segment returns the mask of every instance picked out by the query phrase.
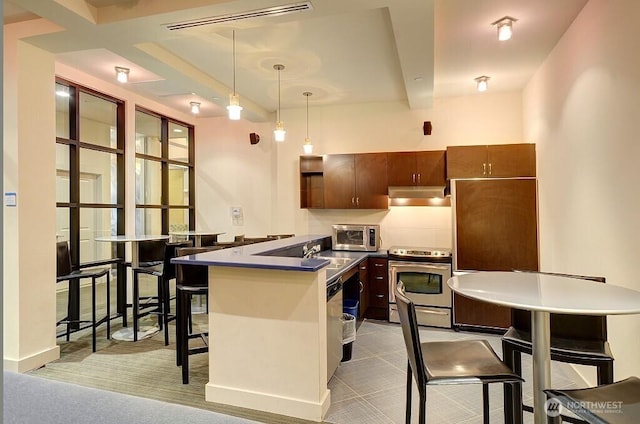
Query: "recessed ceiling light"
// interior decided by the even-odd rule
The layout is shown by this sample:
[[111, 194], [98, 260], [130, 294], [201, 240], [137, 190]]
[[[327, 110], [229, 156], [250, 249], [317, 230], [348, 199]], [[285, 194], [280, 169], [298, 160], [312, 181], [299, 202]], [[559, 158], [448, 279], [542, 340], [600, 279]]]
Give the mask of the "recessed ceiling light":
[[414, 76], [414, 81], [418, 82], [423, 80], [423, 77], [419, 76], [415, 77]]
[[488, 86], [488, 80], [491, 78], [487, 76], [481, 76], [474, 79], [476, 81], [477, 85], [477, 89], [479, 92], [483, 92], [487, 90]]

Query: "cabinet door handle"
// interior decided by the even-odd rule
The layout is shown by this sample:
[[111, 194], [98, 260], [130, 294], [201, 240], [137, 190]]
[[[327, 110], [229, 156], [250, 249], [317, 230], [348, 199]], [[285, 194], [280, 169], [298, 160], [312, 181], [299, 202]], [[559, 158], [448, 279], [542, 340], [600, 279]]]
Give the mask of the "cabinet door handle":
[[374, 277], [378, 280], [382, 280], [385, 278], [381, 276], [379, 276]]
[[492, 175], [492, 163], [489, 163], [489, 175]]
[[415, 185], [416, 181], [416, 174], [414, 173], [412, 173], [412, 181]]
[[359, 197], [356, 197], [356, 206], [359, 206]]
[[374, 266], [379, 267], [383, 267], [384, 265], [383, 264], [375, 263]]
[[379, 294], [375, 296], [378, 298], [384, 298], [385, 296], [383, 294]]
[[418, 173], [417, 176], [418, 181], [418, 185], [420, 185], [421, 181], [421, 173]]
[[486, 163], [483, 163], [483, 175], [486, 175]]
[[351, 201], [352, 205], [355, 205], [355, 197], [352, 197]]
[[360, 289], [360, 293], [362, 293], [364, 289], [364, 285], [362, 281], [359, 281]]

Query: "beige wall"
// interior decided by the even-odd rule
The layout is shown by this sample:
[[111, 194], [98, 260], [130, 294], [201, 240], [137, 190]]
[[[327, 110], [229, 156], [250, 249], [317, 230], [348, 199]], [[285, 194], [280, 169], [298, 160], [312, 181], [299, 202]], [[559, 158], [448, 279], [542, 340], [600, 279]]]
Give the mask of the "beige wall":
[[[593, 0], [588, 3], [524, 91], [524, 135], [537, 143], [539, 176], [541, 264], [543, 270], [605, 276], [608, 283], [640, 289], [636, 263], [640, 255], [640, 166], [640, 147], [637, 134], [640, 115], [640, 60], [637, 43], [640, 38], [640, 3], [635, 0]], [[640, 375], [640, 337], [640, 315], [625, 317], [609, 317], [609, 338], [615, 358], [615, 378], [620, 379], [629, 375]], [[596, 376], [591, 369], [581, 369], [592, 384]]]

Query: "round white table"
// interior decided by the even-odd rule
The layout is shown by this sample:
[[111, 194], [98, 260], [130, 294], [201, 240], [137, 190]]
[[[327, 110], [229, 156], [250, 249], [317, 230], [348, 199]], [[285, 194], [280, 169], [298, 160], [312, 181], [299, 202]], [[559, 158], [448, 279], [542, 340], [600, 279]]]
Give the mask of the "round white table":
[[628, 288], [568, 277], [525, 272], [476, 272], [455, 276], [448, 280], [448, 284], [454, 292], [470, 298], [487, 302], [531, 311], [532, 323], [534, 420], [536, 424], [546, 424], [545, 399], [544, 389], [551, 388], [550, 363], [550, 338], [549, 313], [595, 315], [636, 314], [640, 313], [640, 292]]
[[[100, 242], [123, 243], [131, 243], [132, 258], [131, 263], [132, 268], [137, 268], [139, 263], [138, 254], [139, 243], [144, 241], [159, 240], [164, 240], [169, 239], [170, 235], [158, 235], [137, 234], [133, 235], [112, 235], [94, 238]], [[118, 293], [127, 293], [123, 296], [119, 296], [118, 303], [118, 310], [126, 315], [126, 306], [128, 295], [132, 291], [127, 289], [123, 283], [127, 280], [123, 278], [118, 278]], [[133, 329], [129, 327], [125, 327], [113, 333], [112, 337], [117, 340], [126, 341], [133, 341]], [[151, 336], [159, 331], [158, 327], [154, 326], [144, 326], [139, 328], [138, 335], [138, 340]], [[126, 323], [126, 319], [122, 321]]]

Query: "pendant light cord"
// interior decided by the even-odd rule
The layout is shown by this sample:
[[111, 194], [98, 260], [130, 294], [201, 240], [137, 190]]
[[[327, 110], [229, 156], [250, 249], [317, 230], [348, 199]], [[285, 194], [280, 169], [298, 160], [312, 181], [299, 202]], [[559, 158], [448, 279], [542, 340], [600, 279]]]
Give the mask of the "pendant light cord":
[[233, 30], [232, 33], [233, 59], [233, 94], [235, 97], [236, 93], [236, 55], [235, 34], [235, 30]]
[[308, 140], [309, 136], [309, 95], [311, 94], [305, 94], [306, 98], [306, 137]]
[[280, 104], [281, 98], [280, 100], [281, 93], [280, 95], [281, 90], [280, 81], [280, 70], [278, 67], [278, 101], [277, 120], [279, 123], [280, 119]]

